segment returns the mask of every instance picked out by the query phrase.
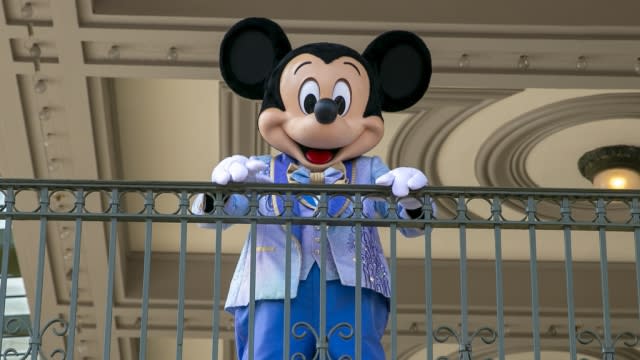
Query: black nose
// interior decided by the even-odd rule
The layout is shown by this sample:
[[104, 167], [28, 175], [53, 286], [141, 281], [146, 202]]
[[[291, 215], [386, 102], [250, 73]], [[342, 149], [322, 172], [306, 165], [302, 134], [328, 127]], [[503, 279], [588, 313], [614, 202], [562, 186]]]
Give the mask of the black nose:
[[317, 121], [323, 124], [328, 124], [332, 123], [335, 119], [337, 115], [338, 111], [338, 107], [335, 101], [329, 98], [319, 99], [314, 108], [314, 111]]

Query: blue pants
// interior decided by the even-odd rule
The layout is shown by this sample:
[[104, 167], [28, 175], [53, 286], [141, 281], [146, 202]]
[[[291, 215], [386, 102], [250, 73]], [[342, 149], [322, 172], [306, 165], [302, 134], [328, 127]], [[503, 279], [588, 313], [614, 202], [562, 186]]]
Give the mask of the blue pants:
[[[320, 272], [318, 266], [314, 265], [306, 280], [300, 282], [296, 298], [291, 300], [291, 321], [288, 333], [292, 335], [291, 326], [300, 321], [308, 323], [319, 336], [328, 336], [328, 351], [331, 359], [338, 359], [345, 355], [355, 358], [355, 288], [342, 285], [339, 280], [327, 282], [326, 311], [326, 329], [319, 333], [319, 308]], [[258, 300], [255, 307], [254, 360], [283, 360], [283, 334], [284, 300]], [[367, 289], [362, 289], [362, 359], [373, 360], [384, 360], [385, 356], [381, 341], [388, 319], [388, 301], [384, 296]], [[248, 307], [235, 308], [235, 330], [238, 358], [244, 360], [248, 359], [249, 311]], [[290, 335], [290, 353], [288, 359], [294, 354], [299, 353], [311, 360], [316, 352], [316, 338], [307, 327], [300, 327], [293, 330], [296, 335], [304, 335], [300, 340]], [[352, 326], [351, 330], [342, 327], [331, 334], [327, 334], [333, 327], [342, 322], [347, 322]], [[354, 335], [349, 339], [343, 339], [340, 334], [347, 334], [351, 331]]]

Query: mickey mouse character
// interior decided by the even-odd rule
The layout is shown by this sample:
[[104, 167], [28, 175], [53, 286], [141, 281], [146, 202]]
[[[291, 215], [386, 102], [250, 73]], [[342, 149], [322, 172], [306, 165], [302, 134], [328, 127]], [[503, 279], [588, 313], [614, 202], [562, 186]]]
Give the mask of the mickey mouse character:
[[[237, 23], [228, 31], [221, 44], [220, 65], [223, 78], [232, 90], [243, 97], [263, 100], [258, 125], [261, 136], [281, 154], [246, 157], [237, 155], [225, 159], [214, 168], [211, 178], [214, 183], [224, 186], [230, 182], [256, 182], [334, 184], [375, 184], [391, 186], [393, 194], [399, 198], [398, 215], [403, 218], [420, 218], [422, 203], [408, 196], [409, 191], [427, 186], [427, 178], [420, 170], [406, 167], [389, 170], [379, 158], [363, 155], [381, 141], [384, 129], [382, 111], [399, 111], [409, 107], [422, 98], [428, 87], [431, 73], [430, 53], [422, 40], [414, 34], [403, 31], [387, 32], [374, 39], [362, 54], [346, 46], [330, 43], [308, 44], [292, 50], [289, 40], [281, 28], [270, 19], [248, 18]], [[294, 225], [291, 259], [291, 325], [305, 321], [321, 336], [328, 336], [328, 351], [331, 358], [354, 357], [354, 339], [329, 334], [331, 329], [345, 322], [355, 329], [355, 241], [362, 241], [362, 358], [370, 360], [385, 359], [381, 340], [387, 323], [390, 292], [389, 272], [377, 231], [374, 227], [362, 227], [361, 238], [356, 240], [354, 227], [329, 225], [326, 232], [327, 244], [321, 244], [321, 227], [306, 225]], [[256, 241], [255, 336], [254, 359], [282, 359], [284, 298], [285, 294], [285, 253], [286, 231], [281, 225], [258, 225], [256, 239], [249, 236], [241, 253], [230, 287], [225, 308], [234, 315], [238, 358], [249, 358], [248, 335], [251, 241]], [[326, 329], [319, 329], [320, 248], [327, 245], [326, 268]], [[312, 359], [317, 350], [315, 337], [305, 336], [299, 339], [291, 336], [289, 359], [296, 353]], [[353, 205], [350, 199], [336, 198], [328, 201], [329, 216], [350, 216]], [[283, 206], [281, 198], [264, 196], [259, 201], [259, 213], [273, 216], [282, 212]], [[249, 210], [246, 196], [232, 195], [225, 202], [226, 213], [240, 216]], [[386, 216], [388, 211], [386, 202], [367, 199], [362, 203], [365, 217]], [[314, 216], [316, 203], [313, 197], [304, 197], [293, 204], [296, 216]], [[212, 210], [212, 200], [201, 194], [193, 204], [193, 213], [202, 214]], [[406, 236], [419, 236], [420, 229], [401, 229]], [[305, 332], [294, 328], [291, 332]]]

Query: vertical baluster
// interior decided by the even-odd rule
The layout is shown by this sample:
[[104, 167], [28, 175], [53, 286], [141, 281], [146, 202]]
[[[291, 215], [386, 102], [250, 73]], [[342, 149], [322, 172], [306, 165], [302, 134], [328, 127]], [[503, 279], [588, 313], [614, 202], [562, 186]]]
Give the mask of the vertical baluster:
[[180, 237], [179, 260], [179, 277], [178, 300], [178, 314], [177, 335], [176, 344], [177, 342], [176, 356], [176, 360], [181, 360], [183, 355], [184, 331], [184, 318], [185, 296], [186, 268], [187, 236], [187, 218], [189, 202], [187, 191], [181, 191], [180, 196], [180, 207], [179, 211], [180, 217]]
[[[283, 360], [288, 360], [290, 351], [291, 327], [291, 293], [292, 251], [293, 232], [291, 220], [288, 220], [285, 225], [286, 234], [285, 251], [285, 291], [284, 308], [283, 331]], [[285, 197], [284, 206], [285, 207], [283, 216], [288, 218], [294, 214], [292, 210], [293, 204], [291, 192], [287, 192]]]
[[110, 359], [112, 322], [113, 318], [112, 313], [115, 266], [116, 252], [117, 232], [118, 218], [114, 215], [118, 215], [120, 210], [119, 205], [119, 193], [118, 189], [112, 189], [110, 203], [110, 211], [112, 215], [110, 222], [110, 232], [108, 256], [108, 265], [107, 286], [106, 297], [105, 320], [105, 325], [103, 337], [103, 359]]
[[640, 198], [636, 197], [632, 199], [632, 205], [631, 209], [632, 213], [632, 222], [634, 225], [635, 253], [636, 286], [637, 295], [638, 317], [640, 321]]
[[[432, 223], [428, 220], [424, 226], [424, 245], [425, 257], [424, 261], [425, 265], [425, 300], [426, 306], [425, 313], [426, 335], [427, 360], [433, 360], [433, 334], [433, 312], [432, 289]], [[426, 200], [423, 206], [423, 210], [425, 214], [425, 219], [430, 220], [433, 218], [433, 211], [431, 206], [432, 198], [427, 194]]]
[[146, 360], [147, 344], [148, 313], [149, 301], [149, 291], [151, 258], [152, 236], [152, 219], [154, 200], [153, 195], [153, 191], [147, 190], [145, 194], [145, 198], [144, 202], [146, 218], [145, 223], [144, 261], [143, 276], [143, 294], [140, 336], [139, 355], [139, 360]]
[[[457, 202], [458, 202], [457, 207], [459, 225], [460, 269], [460, 308], [461, 323], [460, 336], [461, 358], [470, 359], [470, 348], [466, 351], [469, 344], [468, 317], [467, 280], [467, 250], [466, 227], [466, 221], [467, 219], [465, 197], [460, 195]], [[468, 353], [464, 355], [463, 353]]]
[[[355, 291], [355, 355], [356, 360], [362, 360], [362, 309], [361, 311], [362, 298], [362, 224], [358, 220], [355, 225], [355, 280], [356, 284]], [[360, 194], [357, 194], [356, 202], [360, 198], [360, 204], [362, 199]]]
[[566, 291], [566, 293], [568, 319], [569, 347], [571, 360], [577, 360], [576, 337], [576, 326], [574, 300], [573, 277], [572, 254], [572, 245], [571, 228], [570, 224], [574, 221], [571, 218], [570, 200], [566, 197], [563, 196], [561, 206], [561, 213], [563, 225], [565, 256]]
[[494, 223], [495, 254], [496, 298], [496, 312], [498, 328], [498, 356], [499, 360], [505, 360], [505, 335], [504, 312], [503, 290], [502, 255], [501, 228], [502, 220], [502, 206], [500, 196], [494, 196], [492, 204], [492, 215]]
[[[6, 302], [6, 298], [8, 278], [8, 271], [10, 258], [9, 257], [12, 232], [12, 215], [8, 215], [5, 219], [5, 228], [2, 247], [2, 259], [0, 285], [0, 297], [0, 325], [2, 328], [0, 332], [0, 354], [2, 354], [2, 345], [4, 344], [3, 340], [5, 319], [4, 318]], [[7, 191], [5, 198], [5, 211], [11, 214], [14, 210], [14, 189], [10, 187]]]
[[42, 293], [44, 270], [45, 255], [46, 245], [47, 225], [49, 210], [49, 193], [48, 188], [45, 187], [40, 190], [40, 223], [39, 244], [37, 270], [35, 289], [35, 294], [34, 313], [31, 338], [30, 342], [31, 360], [37, 360], [41, 343], [40, 332], [40, 328], [42, 300]]
[[81, 189], [76, 191], [75, 198], [75, 212], [78, 215], [75, 220], [75, 234], [73, 255], [71, 299], [69, 318], [69, 327], [66, 350], [66, 358], [69, 360], [74, 360], [74, 353], [76, 325], [78, 297], [78, 287], [80, 268], [81, 240], [82, 232], [82, 215], [84, 211], [84, 207], [85, 203], [84, 198], [84, 191]]
[[250, 252], [250, 290], [249, 313], [249, 325], [248, 344], [249, 360], [254, 360], [255, 326], [255, 311], [256, 301], [255, 297], [256, 289], [256, 267], [257, 245], [257, 222], [255, 218], [257, 214], [257, 207], [258, 205], [257, 194], [254, 190], [250, 196], [250, 211], [249, 215], [253, 218], [250, 223], [250, 239], [251, 243]]
[[528, 197], [526, 212], [529, 225], [530, 261], [531, 300], [532, 310], [533, 351], [535, 360], [540, 360], [540, 335], [538, 289], [537, 260], [537, 249], [536, 228], [535, 223], [537, 222], [536, 213], [536, 205], [533, 196]]
[[[397, 359], [397, 330], [398, 332], [397, 323], [397, 283], [396, 285], [397, 277], [396, 278], [397, 270], [397, 240], [396, 242], [397, 223], [394, 222], [390, 224], [390, 256], [391, 296], [390, 302], [391, 320], [391, 359]], [[395, 201], [390, 204], [389, 214], [391, 218], [397, 218], [396, 207]]]
[[[327, 337], [326, 292], [326, 268], [327, 246], [327, 222], [323, 220], [320, 224], [320, 284], [319, 313], [320, 315], [319, 320], [318, 337], [317, 341], [318, 357], [319, 360], [326, 360], [328, 357], [327, 348], [328, 350]], [[320, 198], [320, 202], [318, 207], [320, 219], [325, 219], [328, 217], [327, 206], [327, 193], [323, 192]]]
[[224, 215], [224, 197], [222, 193], [216, 192], [214, 199], [214, 215], [217, 219], [216, 224], [216, 238], [214, 260], [213, 296], [214, 295], [212, 310], [212, 360], [218, 360], [218, 348], [220, 332], [220, 312], [221, 292], [222, 250], [221, 246], [222, 240], [223, 224], [221, 220], [219, 220], [220, 216]]
[[608, 275], [608, 263], [606, 237], [606, 212], [604, 199], [598, 198], [596, 206], [597, 222], [599, 226], [598, 229], [600, 253], [600, 263], [601, 285], [602, 306], [603, 326], [604, 335], [603, 337], [604, 351], [606, 352], [614, 350], [608, 348], [612, 343], [609, 296]]

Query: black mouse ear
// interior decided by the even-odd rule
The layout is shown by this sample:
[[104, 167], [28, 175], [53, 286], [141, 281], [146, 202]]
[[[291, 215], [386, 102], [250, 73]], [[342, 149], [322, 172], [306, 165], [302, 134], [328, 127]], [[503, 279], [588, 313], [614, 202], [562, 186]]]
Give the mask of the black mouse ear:
[[236, 23], [225, 35], [220, 46], [220, 60], [219, 64], [223, 78], [232, 90], [241, 96], [252, 99], [262, 99], [264, 94], [264, 85], [275, 66], [285, 55], [291, 51], [291, 45], [286, 35], [279, 25], [269, 19], [259, 18], [248, 18]]
[[377, 73], [382, 95], [382, 110], [391, 112], [404, 110], [417, 102], [424, 94], [429, 86], [432, 70], [430, 53], [424, 42], [416, 35], [410, 32], [402, 31], [391, 31], [381, 35], [371, 42], [362, 55], [373, 67]]

